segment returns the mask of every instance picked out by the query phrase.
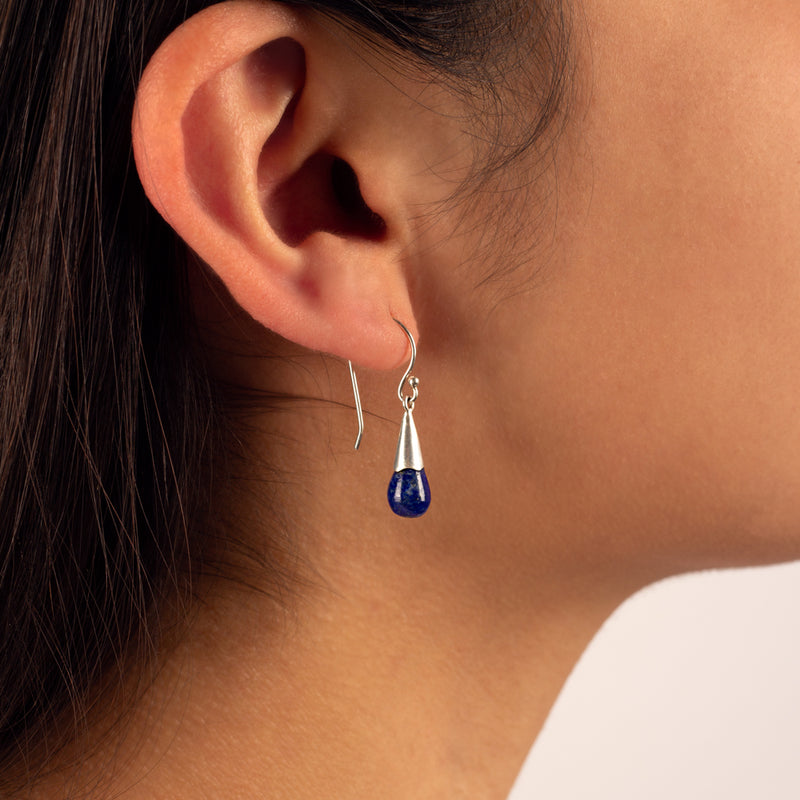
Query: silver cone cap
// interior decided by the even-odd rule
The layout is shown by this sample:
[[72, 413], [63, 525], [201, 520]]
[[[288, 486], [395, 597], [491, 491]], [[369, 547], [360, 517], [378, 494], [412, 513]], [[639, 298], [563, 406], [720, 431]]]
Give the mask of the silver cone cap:
[[409, 468], [420, 472], [424, 466], [418, 437], [411, 410], [406, 410], [402, 421], [394, 467], [395, 473]]

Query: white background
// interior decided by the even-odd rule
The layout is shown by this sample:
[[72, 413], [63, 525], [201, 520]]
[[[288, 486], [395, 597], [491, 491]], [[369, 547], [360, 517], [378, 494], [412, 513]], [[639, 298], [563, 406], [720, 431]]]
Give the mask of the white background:
[[775, 567], [687, 576], [663, 582], [633, 597], [612, 616], [589, 647], [567, 683], [518, 780], [509, 800], [717, 800], [800, 800], [800, 564]]

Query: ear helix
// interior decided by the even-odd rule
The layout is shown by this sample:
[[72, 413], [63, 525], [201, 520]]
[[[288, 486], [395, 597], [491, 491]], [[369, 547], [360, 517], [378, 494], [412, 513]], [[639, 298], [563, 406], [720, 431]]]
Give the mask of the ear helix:
[[[393, 512], [399, 516], [413, 518], [421, 516], [428, 510], [430, 503], [430, 491], [413, 416], [414, 407], [419, 395], [419, 379], [412, 375], [416, 360], [416, 346], [413, 336], [403, 323], [395, 319], [407, 336], [411, 345], [411, 361], [399, 384], [397, 393], [404, 409], [404, 413], [395, 458], [394, 471], [389, 483], [387, 494], [389, 505]], [[359, 427], [355, 450], [359, 448], [363, 435], [363, 416], [357, 380], [352, 363], [348, 361], [353, 388]], [[411, 394], [404, 394], [407, 385], [411, 389]]]

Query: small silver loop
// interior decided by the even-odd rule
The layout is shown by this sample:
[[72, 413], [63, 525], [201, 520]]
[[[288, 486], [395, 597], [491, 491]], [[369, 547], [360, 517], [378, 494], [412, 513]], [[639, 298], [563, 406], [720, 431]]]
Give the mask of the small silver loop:
[[[419, 395], [419, 380], [412, 375], [416, 360], [416, 344], [412, 335], [406, 326], [394, 317], [394, 321], [401, 327], [408, 337], [411, 347], [411, 359], [409, 365], [398, 386], [398, 397], [406, 411], [412, 411], [415, 403]], [[404, 395], [403, 391], [407, 382], [411, 388], [413, 394], [409, 395]]]
[[405, 411], [413, 411], [415, 403], [419, 395], [419, 379], [412, 375], [408, 379], [408, 383], [412, 390], [412, 394], [401, 397]]

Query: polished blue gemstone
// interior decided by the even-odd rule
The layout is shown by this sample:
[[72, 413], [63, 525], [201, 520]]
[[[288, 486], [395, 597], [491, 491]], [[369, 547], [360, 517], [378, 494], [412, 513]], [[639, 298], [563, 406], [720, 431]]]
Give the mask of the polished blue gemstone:
[[418, 517], [426, 512], [430, 504], [430, 491], [428, 481], [424, 470], [404, 469], [393, 474], [388, 487], [388, 499], [390, 507], [395, 514], [405, 517]]

